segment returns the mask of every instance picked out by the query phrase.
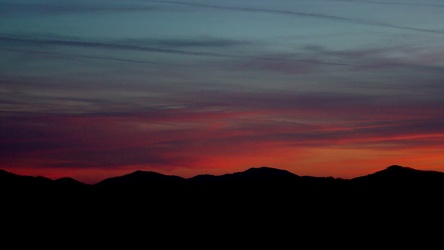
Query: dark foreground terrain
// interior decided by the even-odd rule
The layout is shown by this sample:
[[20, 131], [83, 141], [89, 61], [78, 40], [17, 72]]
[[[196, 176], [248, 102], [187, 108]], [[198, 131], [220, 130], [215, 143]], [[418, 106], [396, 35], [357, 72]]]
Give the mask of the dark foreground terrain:
[[245, 171], [216, 176], [212, 175], [200, 175], [190, 178], [165, 175], [148, 171], [136, 171], [126, 175], [109, 178], [95, 184], [85, 184], [68, 177], [54, 180], [39, 176], [23, 176], [0, 170], [0, 193], [4, 203], [3, 207], [31, 205], [37, 208], [41, 206], [95, 207], [106, 206], [110, 209], [117, 206], [123, 210], [129, 207], [164, 212], [170, 209], [182, 210], [193, 209], [252, 209], [287, 210], [285, 209], [313, 211], [317, 209], [332, 210], [337, 207], [372, 206], [376, 209], [381, 208], [405, 208], [412, 205], [433, 205], [438, 205], [444, 197], [444, 172], [416, 170], [411, 168], [394, 165], [375, 173], [351, 179], [344, 179], [329, 177], [300, 176], [287, 171], [268, 167], [251, 168]]
[[70, 178], [63, 178], [54, 180], [43, 177], [23, 176], [0, 170], [1, 215], [4, 222], [9, 222], [9, 229], [18, 230], [34, 230], [38, 232], [45, 226], [57, 231], [78, 228], [89, 231], [120, 231], [154, 232], [158, 234], [189, 234], [198, 228], [196, 237], [216, 233], [219, 237], [222, 231], [228, 234], [236, 233], [267, 232], [324, 234], [354, 234], [369, 237], [369, 232], [385, 232], [386, 234], [416, 231], [442, 232], [444, 211], [442, 203], [444, 196], [444, 173], [432, 171], [415, 170], [411, 168], [393, 165], [381, 171], [351, 179], [343, 179], [328, 177], [299, 176], [288, 171], [266, 167], [252, 168], [245, 171], [217, 176], [209, 175], [201, 175], [190, 178], [163, 175], [155, 172], [139, 171], [107, 179], [93, 185], [85, 184]]

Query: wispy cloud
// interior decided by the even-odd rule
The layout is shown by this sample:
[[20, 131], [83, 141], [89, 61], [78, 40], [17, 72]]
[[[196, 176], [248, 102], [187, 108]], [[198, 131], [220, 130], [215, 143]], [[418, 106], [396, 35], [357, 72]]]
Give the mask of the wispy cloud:
[[[322, 123], [306, 121], [309, 112], [296, 116], [297, 111], [293, 115], [283, 114], [280, 108], [272, 107], [267, 110], [259, 109], [246, 112], [203, 110], [174, 110], [168, 111], [160, 109], [147, 113], [135, 113], [131, 115], [46, 115], [12, 116], [0, 125], [2, 140], [0, 144], [0, 156], [4, 164], [15, 163], [9, 159], [17, 158], [41, 161], [47, 167], [61, 168], [73, 166], [119, 168], [132, 165], [142, 165], [157, 166], [161, 169], [184, 166], [193, 167], [211, 163], [211, 157], [227, 157], [246, 156], [260, 152], [262, 156], [272, 156], [273, 149], [294, 148], [293, 150], [307, 148], [332, 147], [356, 149], [374, 147], [380, 150], [395, 147], [411, 147], [434, 148], [443, 146], [444, 129], [440, 120], [433, 118], [424, 118], [412, 119], [404, 115], [385, 117], [385, 119], [351, 120], [344, 118], [334, 122]], [[337, 106], [326, 112], [338, 112]], [[355, 113], [364, 112], [360, 109], [353, 109]]]
[[[337, 65], [341, 66], [348, 65], [347, 62], [328, 61], [321, 57], [293, 52], [282, 54], [271, 53], [264, 44], [252, 41], [205, 37], [199, 37], [191, 39], [153, 39], [149, 38], [141, 39], [136, 39], [116, 40], [110, 39], [106, 41], [94, 39], [66, 37], [47, 35], [26, 34], [20, 35], [4, 34], [0, 34], [0, 50], [35, 54], [43, 56], [45, 55], [63, 57], [99, 59], [135, 63], [153, 64], [166, 65], [166, 63], [157, 61], [143, 60], [118, 56], [110, 56], [110, 53], [98, 53], [96, 52], [123, 51], [137, 51], [142, 52], [189, 56], [211, 57], [225, 59], [236, 59], [231, 63], [239, 69], [245, 68], [256, 69], [266, 69], [291, 73], [299, 72], [311, 67], [310, 65]], [[56, 52], [46, 50], [47, 46], [55, 47], [93, 49], [96, 54], [74, 53], [70, 50]], [[243, 54], [236, 53], [231, 51], [236, 49], [249, 48], [250, 52]], [[263, 46], [252, 50], [257, 45]], [[175, 62], [170, 62], [169, 65], [175, 65]]]
[[189, 50], [185, 49], [213, 48], [211, 49], [242, 46], [251, 44], [250, 42], [225, 39], [210, 38], [194, 39], [141, 39], [113, 41], [109, 41], [105, 42], [91, 39], [77, 38], [76, 39], [64, 37], [40, 36], [29, 34], [20, 36], [7, 34], [0, 34], [0, 43], [3, 43], [3, 47], [16, 47], [22, 45], [43, 47], [48, 46], [55, 46], [72, 47], [108, 50], [124, 50], [148, 52], [162, 53], [183, 55], [221, 57], [226, 58], [235, 58], [242, 57], [234, 54], [219, 53], [209, 51]]
[[406, 26], [387, 23], [374, 20], [369, 20], [353, 18], [343, 17], [345, 16], [330, 15], [321, 13], [314, 13], [295, 11], [289, 10], [271, 9], [251, 7], [233, 6], [223, 5], [207, 4], [191, 2], [171, 1], [154, 1], [154, 2], [170, 4], [192, 6], [192, 7], [205, 8], [236, 11], [251, 12], [282, 15], [295, 16], [307, 18], [313, 18], [324, 19], [324, 20], [341, 22], [352, 23], [370, 26], [382, 27], [396, 29], [430, 33], [439, 34], [444, 34], [444, 31], [440, 30], [435, 30], [413, 27]]
[[18, 52], [21, 53], [32, 54], [42, 56], [48, 56], [54, 58], [54, 57], [65, 58], [73, 58], [94, 59], [105, 60], [121, 62], [134, 63], [142, 64], [163, 65], [173, 65], [154, 61], [143, 60], [129, 59], [116, 57], [106, 56], [99, 56], [80, 54], [78, 53], [74, 54], [67, 52], [63, 53], [59, 52], [43, 51], [27, 49], [16, 49], [10, 48], [6, 49], [0, 48], [0, 51]]
[[422, 7], [431, 7], [435, 8], [436, 7], [440, 8], [444, 8], [444, 5], [427, 3], [423, 2], [419, 3], [399, 2], [395, 1], [380, 1], [362, 0], [320, 0], [322, 1], [326, 1], [330, 2], [334, 1], [339, 2], [358, 3], [374, 4], [387, 5], [396, 5], [403, 6]]
[[0, 13], [4, 14], [9, 15], [16, 13], [31, 13], [44, 15], [59, 14], [83, 14], [93, 12], [129, 12], [152, 11], [158, 9], [153, 6], [148, 6], [145, 4], [137, 3], [125, 3], [125, 4], [114, 2], [105, 2], [101, 1], [100, 3], [92, 1], [90, 2], [66, 2], [68, 1], [60, 2], [57, 1], [52, 3], [47, 2], [45, 3], [0, 3]]

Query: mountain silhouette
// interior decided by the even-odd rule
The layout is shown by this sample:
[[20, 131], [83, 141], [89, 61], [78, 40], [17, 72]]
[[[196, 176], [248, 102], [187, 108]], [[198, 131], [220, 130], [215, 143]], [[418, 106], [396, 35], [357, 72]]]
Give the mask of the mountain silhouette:
[[244, 171], [217, 175], [203, 174], [188, 178], [171, 175], [166, 175], [151, 171], [138, 170], [128, 174], [105, 179], [95, 184], [86, 184], [68, 177], [53, 180], [40, 176], [22, 176], [0, 169], [0, 191], [3, 197], [44, 198], [57, 200], [61, 197], [66, 200], [72, 197], [94, 200], [95, 198], [106, 199], [137, 199], [144, 196], [148, 199], [167, 197], [171, 201], [178, 198], [182, 201], [186, 199], [195, 200], [207, 199], [212, 201], [223, 200], [235, 200], [239, 202], [256, 201], [261, 200], [286, 201], [286, 197], [294, 197], [315, 200], [321, 199], [331, 201], [336, 198], [343, 201], [354, 199], [361, 201], [368, 199], [382, 198], [391, 199], [394, 194], [398, 198], [426, 198], [444, 194], [444, 173], [435, 171], [418, 170], [397, 165], [392, 165], [380, 171], [363, 176], [347, 179], [328, 177], [300, 176], [285, 170], [267, 167], [253, 167]]
[[379, 183], [387, 184], [394, 183], [398, 183], [415, 184], [412, 182], [421, 182], [422, 184], [431, 183], [436, 183], [442, 181], [442, 178], [444, 178], [444, 172], [417, 170], [412, 168], [396, 165], [392, 165], [383, 170], [370, 174], [363, 176], [353, 178], [353, 181], [374, 183], [376, 181]]
[[444, 172], [417, 170], [402, 166], [394, 165], [376, 172], [350, 179], [327, 177], [301, 176], [285, 170], [267, 167], [250, 168], [244, 171], [217, 175], [202, 174], [189, 178], [138, 170], [128, 174], [105, 179], [95, 184], [86, 184], [68, 177], [53, 180], [40, 176], [22, 176], [0, 169], [0, 195], [1, 207], [0, 214], [4, 223], [10, 227], [17, 225], [28, 225], [37, 233], [43, 225], [51, 225], [55, 229], [68, 231], [78, 227], [94, 232], [98, 230], [112, 232], [116, 230], [143, 230], [159, 234], [191, 234], [197, 228], [199, 234], [224, 233], [226, 229], [242, 235], [246, 232], [288, 233], [292, 230], [326, 236], [347, 232], [353, 235], [376, 227], [380, 232], [403, 231], [415, 225], [419, 228], [430, 228], [431, 224], [438, 226], [443, 222]]
[[86, 184], [69, 177], [60, 178], [55, 180], [40, 176], [31, 176], [19, 175], [0, 169], [0, 192], [12, 195], [16, 192], [28, 192], [33, 193], [66, 190], [75, 190], [84, 191], [88, 190], [105, 191], [109, 190], [118, 191], [136, 191], [140, 189], [145, 190], [157, 188], [170, 189], [176, 189], [217, 187], [226, 188], [233, 186], [237, 188], [249, 188], [274, 189], [280, 186], [306, 188], [310, 190], [300, 190], [300, 192], [307, 191], [331, 192], [331, 187], [337, 191], [349, 189], [367, 189], [376, 191], [381, 189], [385, 191], [396, 190], [401, 191], [405, 190], [412, 191], [417, 190], [422, 191], [426, 190], [440, 192], [444, 191], [444, 172], [421, 170], [396, 165], [392, 165], [382, 170], [366, 175], [348, 179], [329, 177], [301, 176], [285, 170], [268, 167], [253, 167], [244, 171], [217, 175], [203, 174], [188, 178], [172, 175], [166, 175], [151, 171], [138, 170], [128, 174], [105, 179], [95, 184]]
[[99, 182], [94, 185], [105, 187], [105, 188], [110, 187], [123, 187], [121, 188], [132, 186], [138, 187], [140, 186], [149, 185], [149, 186], [158, 184], [161, 185], [165, 185], [179, 181], [183, 180], [184, 178], [177, 176], [171, 176], [158, 173], [157, 172], [136, 170], [136, 171], [122, 176], [116, 177], [112, 177]]

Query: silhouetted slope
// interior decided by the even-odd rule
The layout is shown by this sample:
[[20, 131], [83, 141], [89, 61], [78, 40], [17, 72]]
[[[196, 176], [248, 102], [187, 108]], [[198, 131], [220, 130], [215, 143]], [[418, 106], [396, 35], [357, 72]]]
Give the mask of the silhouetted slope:
[[2, 206], [0, 213], [14, 225], [19, 217], [24, 225], [38, 217], [37, 222], [41, 225], [46, 225], [49, 220], [62, 228], [68, 228], [73, 224], [83, 227], [97, 227], [111, 231], [116, 225], [138, 229], [142, 224], [144, 229], [168, 231], [179, 228], [185, 232], [197, 227], [206, 232], [213, 230], [237, 230], [242, 233], [256, 230], [272, 232], [276, 229], [305, 230], [307, 226], [316, 234], [321, 230], [331, 230], [336, 233], [346, 227], [352, 232], [381, 227], [385, 231], [389, 225], [393, 228], [403, 229], [405, 225], [440, 226], [444, 206], [441, 201], [444, 194], [444, 174], [440, 172], [424, 171], [397, 166], [391, 166], [383, 170], [364, 176], [350, 179], [327, 177], [299, 176], [284, 170], [265, 167], [248, 169], [244, 171], [220, 175], [200, 175], [190, 178], [163, 175], [155, 172], [137, 171], [126, 175], [109, 178], [93, 185], [82, 184], [71, 178], [62, 178], [54, 181], [43, 177], [20, 176], [4, 171], [0, 171], [0, 190]]
[[218, 176], [206, 174], [194, 176], [195, 177], [188, 178], [188, 182], [196, 184], [202, 184], [225, 183], [233, 183], [247, 181], [278, 181], [286, 179], [289, 180], [298, 178], [299, 176], [288, 171], [267, 167], [260, 167], [256, 168], [252, 167], [242, 172], [238, 172], [220, 175]]
[[444, 207], [442, 200], [444, 193], [444, 173], [432, 171], [417, 170], [396, 165], [394, 165], [377, 172], [363, 176], [354, 178], [349, 181], [346, 189], [344, 190], [343, 195], [348, 198], [344, 204], [348, 204], [356, 210], [360, 210], [383, 218], [372, 218], [376, 220], [386, 219], [388, 221], [398, 220], [413, 221], [419, 225], [424, 220], [438, 221], [442, 216], [442, 211]]
[[441, 195], [444, 194], [444, 173], [435, 171], [417, 170], [410, 168], [397, 165], [392, 165], [385, 169], [374, 173], [359, 177], [354, 178], [350, 180], [353, 189], [364, 192], [368, 194], [384, 196], [394, 196], [413, 197]]
[[59, 199], [61, 198], [59, 197], [66, 197], [65, 200], [69, 200], [71, 198], [69, 197], [76, 198], [77, 200], [81, 199], [80, 200], [87, 195], [92, 192], [92, 186], [88, 184], [83, 183], [79, 181], [69, 177], [65, 177], [54, 180], [56, 191], [57, 197], [54, 198]]
[[28, 176], [15, 174], [4, 170], [0, 170], [0, 186], [2, 190], [9, 188], [13, 188], [11, 191], [15, 189], [20, 190], [32, 192], [32, 191], [37, 192], [41, 190], [70, 187], [74, 189], [87, 187], [89, 185], [76, 180], [72, 178], [68, 177], [61, 178], [54, 180], [41, 176]]
[[144, 171], [138, 170], [126, 175], [108, 178], [94, 185], [93, 186], [93, 192], [92, 192], [99, 201], [104, 201], [106, 200], [116, 202], [119, 200], [123, 200], [126, 202], [135, 202], [141, 204], [149, 203], [150, 204], [160, 200], [162, 201], [169, 200], [173, 197], [177, 199], [181, 197], [180, 195], [184, 189], [185, 179], [179, 176], [165, 175], [150, 171]]
[[[278, 169], [267, 167], [260, 167], [258, 168], [250, 168], [245, 171], [226, 174], [218, 176], [206, 175], [202, 175], [196, 176], [187, 180], [189, 183], [188, 187], [193, 190], [190, 192], [194, 195], [200, 194], [204, 197], [211, 197], [214, 199], [222, 199], [228, 202], [235, 202], [239, 204], [248, 204], [267, 203], [271, 202], [287, 206], [305, 202], [306, 201], [311, 202], [336, 198], [338, 193], [344, 188], [345, 180], [331, 177], [322, 177], [300, 176], [285, 170]], [[301, 207], [307, 204], [300, 204]]]
[[42, 187], [46, 185], [50, 185], [52, 184], [52, 180], [51, 179], [40, 176], [28, 176], [18, 175], [4, 170], [0, 170], [0, 184], [2, 187], [6, 186], [15, 187], [19, 188], [25, 186], [36, 187]]
[[194, 185], [198, 185], [216, 186], [220, 185], [229, 186], [245, 187], [246, 188], [258, 185], [270, 188], [272, 188], [276, 185], [289, 182], [296, 182], [299, 176], [288, 171], [266, 167], [260, 167], [258, 168], [251, 168], [241, 172], [236, 172], [217, 176], [211, 175], [200, 175], [187, 179], [187, 183]]
[[275, 200], [287, 196], [290, 190], [294, 190], [298, 183], [300, 177], [288, 171], [266, 167], [260, 167], [258, 168], [251, 168], [241, 172], [236, 172], [217, 176], [209, 175], [200, 175], [187, 179], [187, 194], [190, 199], [196, 200], [200, 200], [204, 199], [208, 201], [219, 203], [232, 203], [243, 204], [251, 202], [270, 200]]
[[155, 186], [159, 185], [164, 186], [175, 185], [181, 182], [185, 179], [178, 176], [165, 175], [155, 172], [149, 171], [145, 171], [137, 170], [137, 171], [121, 176], [114, 177], [103, 180], [94, 185], [95, 186], [103, 188], [113, 188], [111, 189], [120, 188], [130, 188], [128, 189], [141, 188]]
[[442, 172], [422, 170], [417, 170], [412, 168], [396, 165], [392, 165], [383, 170], [370, 174], [364, 176], [356, 177], [351, 180], [354, 182], [358, 182], [372, 184], [370, 183], [376, 184], [376, 183], [385, 185], [400, 184], [413, 184], [417, 183], [422, 184], [434, 184], [439, 183], [443, 184], [442, 182], [444, 179], [444, 173]]
[[76, 239], [83, 236], [86, 229], [92, 237], [105, 232], [106, 238], [111, 232], [111, 240], [123, 233], [149, 238], [166, 236], [168, 240], [187, 235], [186, 239], [205, 239], [208, 235], [217, 237], [213, 243], [224, 241], [229, 237], [244, 238], [251, 233], [255, 242], [261, 244], [264, 236], [275, 235], [278, 242], [283, 237], [293, 240], [295, 247], [299, 246], [302, 237], [328, 242], [327, 238], [338, 240], [342, 243], [347, 239], [356, 246], [356, 237], [367, 238], [361, 244], [371, 242], [384, 236], [392, 240], [394, 233], [440, 229], [444, 220], [442, 198], [444, 194], [444, 173], [416, 170], [399, 166], [391, 166], [386, 169], [350, 180], [328, 177], [299, 176], [284, 170], [264, 167], [221, 175], [200, 175], [187, 179], [175, 176], [169, 176], [153, 172], [137, 171], [126, 175], [109, 178], [93, 185], [87, 185], [70, 178], [51, 180], [43, 177], [21, 176], [0, 170], [0, 212], [3, 227], [9, 231], [16, 226], [16, 235], [22, 235], [23, 229], [27, 229], [33, 235], [40, 233], [47, 237], [46, 228], [51, 228], [54, 233], [66, 235], [68, 231]]
[[397, 200], [418, 200], [433, 199], [444, 194], [444, 172], [417, 170], [401, 166], [393, 165], [383, 170], [349, 180], [330, 177], [299, 176], [288, 171], [267, 167], [251, 168], [244, 171], [219, 175], [198, 175], [188, 179], [177, 176], [171, 176], [149, 171], [136, 171], [126, 175], [109, 178], [93, 185], [88, 185], [68, 177], [54, 180], [39, 176], [23, 176], [0, 170], [0, 192], [3, 197], [30, 199], [50, 198], [56, 200], [68, 200], [72, 197], [77, 202], [90, 202], [97, 203], [108, 201], [117, 203], [121, 200], [143, 202], [150, 204], [157, 204], [163, 202], [187, 204], [205, 201], [217, 204], [237, 203], [242, 204], [276, 202], [280, 204], [292, 204], [297, 203], [303, 206], [303, 202], [311, 203], [316, 202], [320, 204], [343, 203], [349, 203], [353, 201], [390, 202]]
[[263, 166], [263, 167], [254, 168], [254, 167], [241, 172], [237, 172], [229, 174], [225, 174], [218, 177], [227, 181], [272, 181], [279, 180], [277, 181], [288, 180], [293, 180], [299, 176], [290, 172], [286, 170], [277, 169]]
[[57, 190], [57, 186], [55, 182], [51, 179], [39, 176], [29, 176], [17, 175], [0, 169], [0, 194], [5, 197], [16, 197], [17, 195], [25, 197], [32, 197], [38, 195], [43, 195], [55, 192]]
[[69, 186], [75, 188], [77, 187], [82, 188], [88, 185], [88, 184], [83, 183], [79, 181], [69, 177], [63, 177], [55, 180], [54, 181], [60, 185], [67, 186]]

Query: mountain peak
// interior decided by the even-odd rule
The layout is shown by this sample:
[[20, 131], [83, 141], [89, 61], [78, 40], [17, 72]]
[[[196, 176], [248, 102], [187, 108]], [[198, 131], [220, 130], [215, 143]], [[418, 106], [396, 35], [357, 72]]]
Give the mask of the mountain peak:
[[250, 168], [243, 172], [246, 173], [253, 174], [266, 175], [270, 174], [274, 176], [278, 176], [277, 175], [281, 176], [296, 175], [286, 170], [280, 169], [264, 166], [261, 167], [254, 167]]
[[96, 184], [99, 185], [129, 185], [133, 186], [138, 185], [145, 185], [155, 183], [171, 181], [180, 181], [184, 179], [184, 178], [178, 176], [170, 175], [166, 175], [156, 172], [152, 171], [148, 171], [136, 170], [136, 171], [120, 176], [108, 178]]
[[415, 170], [416, 171], [415, 169], [408, 167], [397, 165], [392, 165], [388, 167], [387, 166], [386, 170], [395, 171], [411, 170]]
[[260, 167], [253, 167], [241, 172], [238, 172], [222, 175], [228, 178], [234, 179], [238, 179], [262, 180], [271, 179], [290, 178], [299, 177], [299, 176], [290, 172], [286, 170], [269, 167], [264, 166]]

